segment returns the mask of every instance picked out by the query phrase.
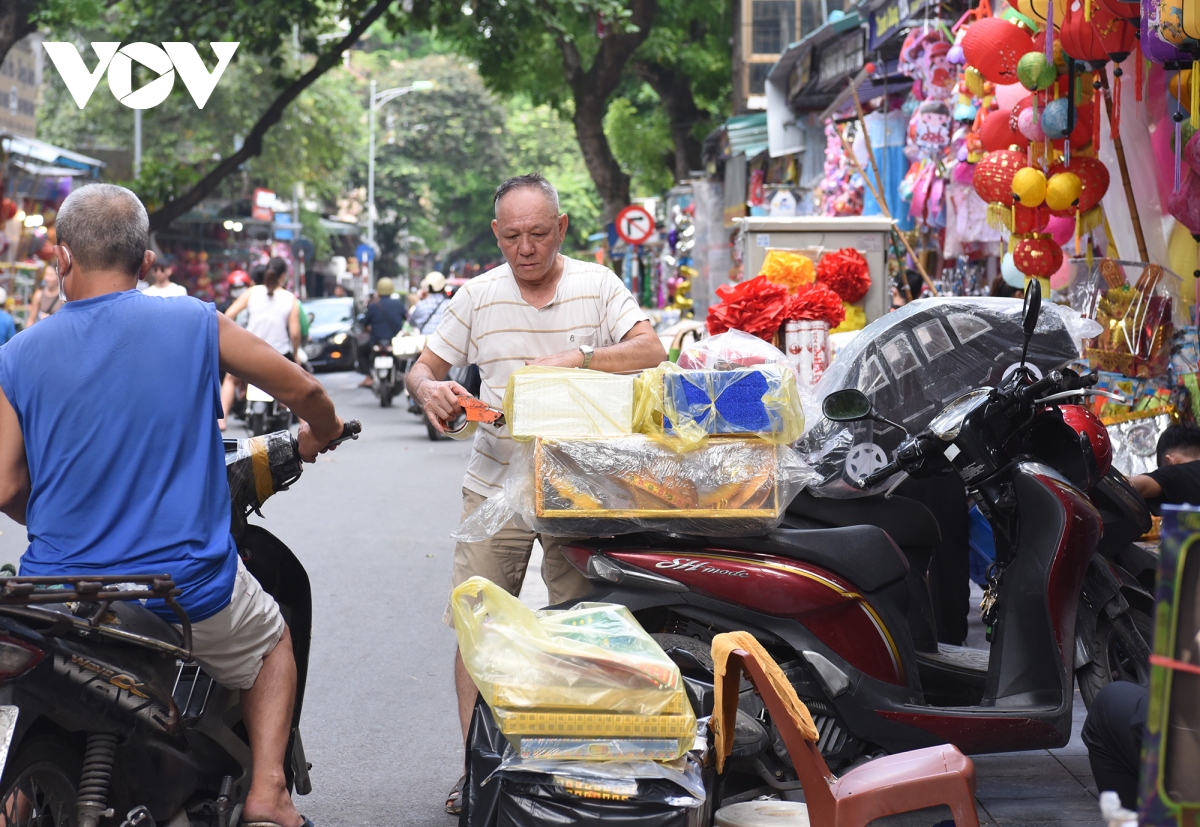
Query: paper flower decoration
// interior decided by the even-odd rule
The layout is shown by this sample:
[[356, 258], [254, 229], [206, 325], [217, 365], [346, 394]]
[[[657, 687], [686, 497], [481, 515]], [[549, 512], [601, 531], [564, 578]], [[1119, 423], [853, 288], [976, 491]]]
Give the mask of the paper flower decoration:
[[822, 256], [816, 268], [816, 281], [836, 293], [844, 302], [853, 303], [860, 301], [866, 295], [871, 284], [869, 266], [865, 258], [855, 248], [845, 248]]
[[867, 323], [865, 311], [862, 307], [855, 305], [847, 304], [843, 304], [845, 312], [845, 319], [835, 328], [830, 331], [834, 333], [851, 332], [864, 329]]
[[839, 295], [820, 282], [800, 287], [797, 294], [788, 301], [785, 315], [787, 319], [794, 320], [821, 321], [828, 323], [832, 328], [841, 324], [846, 316], [845, 308]]
[[788, 306], [788, 289], [772, 283], [760, 276], [745, 282], [722, 285], [715, 290], [721, 302], [708, 308], [707, 325], [710, 334], [714, 335], [736, 329], [770, 341], [785, 319]]
[[814, 281], [816, 267], [808, 256], [792, 251], [772, 249], [768, 251], [759, 274], [771, 282], [786, 287], [790, 293], [794, 294], [800, 285]]

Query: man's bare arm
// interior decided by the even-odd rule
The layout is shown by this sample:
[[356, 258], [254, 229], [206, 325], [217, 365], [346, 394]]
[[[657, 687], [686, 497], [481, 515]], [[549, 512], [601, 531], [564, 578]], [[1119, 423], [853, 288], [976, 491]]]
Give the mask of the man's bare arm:
[[328, 443], [340, 436], [343, 425], [335, 410], [334, 404], [319, 381], [296, 364], [288, 360], [260, 338], [243, 329], [227, 317], [218, 317], [221, 367], [232, 375], [260, 388], [293, 411], [306, 425], [300, 431], [301, 454], [310, 463]]
[[293, 306], [289, 314], [288, 324], [289, 336], [295, 356], [299, 360], [301, 342], [301, 328], [300, 319], [301, 305], [299, 299], [295, 299]]
[[409, 393], [423, 408], [428, 419], [440, 432], [444, 432], [443, 424], [455, 418], [462, 409], [457, 397], [470, 396], [470, 392], [454, 381], [445, 381], [452, 365], [426, 347], [406, 377], [406, 387]]
[[1130, 478], [1129, 482], [1143, 499], [1152, 499], [1160, 497], [1163, 493], [1160, 485], [1151, 476], [1142, 474], [1134, 476]]
[[[667, 354], [652, 326], [646, 321], [641, 321], [634, 325], [618, 344], [595, 349], [589, 368], [601, 372], [618, 373], [655, 367], [667, 359]], [[578, 348], [554, 354], [532, 361], [530, 365], [577, 368], [582, 367], [583, 355]]]
[[22, 433], [17, 415], [0, 388], [0, 512], [23, 526], [26, 522], [26, 510], [31, 487]]

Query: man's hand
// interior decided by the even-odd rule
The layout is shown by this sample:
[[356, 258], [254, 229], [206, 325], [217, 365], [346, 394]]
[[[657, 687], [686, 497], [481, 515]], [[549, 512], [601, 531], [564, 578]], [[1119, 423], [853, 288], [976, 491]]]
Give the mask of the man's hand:
[[454, 419], [462, 409], [459, 397], [471, 397], [470, 393], [456, 382], [427, 380], [419, 386], [417, 397], [429, 420], [441, 434], [445, 432], [444, 424]]
[[577, 348], [541, 357], [534, 360], [526, 360], [526, 366], [538, 366], [572, 368], [582, 368], [584, 356], [581, 350]]
[[326, 435], [318, 436], [314, 434], [310, 424], [302, 421], [297, 434], [300, 455], [303, 461], [309, 463], [315, 462], [317, 455], [329, 451], [336, 450], [336, 446], [329, 446], [331, 442], [341, 436], [344, 424], [340, 417], [335, 417], [337, 424], [337, 429], [327, 438], [322, 438]]

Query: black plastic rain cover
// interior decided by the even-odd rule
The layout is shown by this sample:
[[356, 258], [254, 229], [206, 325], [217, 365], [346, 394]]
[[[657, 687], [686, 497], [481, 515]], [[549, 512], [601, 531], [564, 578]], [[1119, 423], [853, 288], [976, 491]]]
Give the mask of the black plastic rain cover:
[[[986, 298], [936, 298], [919, 300], [876, 320], [842, 349], [816, 388], [813, 401], [806, 400], [805, 413], [811, 426], [797, 445], [823, 480], [809, 490], [818, 496], [855, 497], [882, 490], [888, 482], [864, 492], [853, 487], [852, 482], [889, 462], [904, 435], [897, 429], [871, 420], [849, 423], [827, 421], [820, 413], [822, 399], [834, 391], [857, 387], [871, 399], [876, 413], [902, 424], [913, 434], [922, 430], [946, 405], [967, 391], [987, 386], [994, 387], [1019, 364], [1023, 336], [1021, 323], [1023, 303], [1016, 299]], [[1038, 375], [1078, 358], [1076, 311], [1043, 301], [1039, 321], [1029, 349], [1029, 363]]]

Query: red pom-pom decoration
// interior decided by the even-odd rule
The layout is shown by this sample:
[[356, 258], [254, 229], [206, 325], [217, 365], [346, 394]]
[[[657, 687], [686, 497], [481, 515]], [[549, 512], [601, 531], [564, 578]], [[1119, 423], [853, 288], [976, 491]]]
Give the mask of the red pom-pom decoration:
[[766, 340], [770, 340], [785, 320], [789, 294], [786, 287], [769, 282], [765, 277], [759, 276], [745, 282], [720, 286], [715, 290], [721, 302], [708, 308], [707, 325], [710, 335], [716, 335], [734, 328]]
[[826, 286], [840, 297], [842, 301], [849, 303], [859, 302], [866, 295], [871, 284], [869, 266], [865, 258], [855, 248], [845, 248], [834, 252], [825, 254], [818, 263], [816, 269], [816, 281]]
[[789, 300], [786, 310], [786, 318], [790, 320], [826, 321], [831, 328], [839, 325], [844, 321], [846, 312], [841, 297], [831, 289], [819, 281], [813, 284], [802, 285], [797, 294]]

